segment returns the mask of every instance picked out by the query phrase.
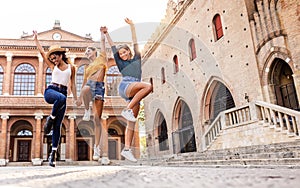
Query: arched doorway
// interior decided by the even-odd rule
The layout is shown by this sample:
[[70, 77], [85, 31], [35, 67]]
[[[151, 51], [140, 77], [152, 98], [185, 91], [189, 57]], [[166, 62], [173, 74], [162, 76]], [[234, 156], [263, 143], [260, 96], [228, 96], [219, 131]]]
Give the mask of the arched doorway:
[[30, 123], [24, 120], [21, 120], [14, 123], [11, 129], [10, 139], [9, 160], [12, 161], [23, 162], [27, 162], [31, 161], [32, 146], [33, 130], [33, 129]]
[[79, 161], [87, 161], [92, 160], [92, 156], [93, 152], [92, 149], [95, 142], [94, 139], [94, 123], [93, 125], [92, 121], [86, 122], [88, 121], [81, 121], [77, 127], [76, 136], [77, 153], [76, 153], [78, 162]]
[[175, 111], [175, 118], [174, 116], [175, 123], [175, 127], [178, 129], [172, 133], [173, 149], [173, 153], [180, 153], [193, 152], [197, 150], [196, 145], [194, 129], [192, 114], [189, 107], [188, 106], [183, 100], [179, 100], [176, 106]]
[[167, 124], [165, 119], [162, 113], [160, 112], [158, 112], [157, 115], [157, 128], [156, 132], [155, 137], [158, 141], [159, 149], [159, 151], [162, 151], [169, 150], [169, 146], [168, 131]]
[[272, 86], [273, 84], [276, 99], [276, 103], [281, 106], [286, 107], [292, 109], [298, 109], [299, 107], [298, 103], [298, 99], [295, 88], [294, 83], [293, 74], [292, 70], [288, 64], [283, 60], [279, 58], [275, 58], [270, 69], [269, 75], [269, 79]]
[[[59, 141], [59, 145], [57, 149], [56, 159], [57, 161], [61, 160], [65, 160], [66, 158], [66, 129], [64, 125], [65, 124], [62, 124], [61, 131], [61, 136]], [[51, 130], [49, 134], [45, 135], [44, 136], [43, 154], [43, 160], [47, 161], [52, 150], [52, 138], [53, 130]]]
[[232, 96], [230, 91], [229, 90], [224, 84], [219, 81], [214, 80], [210, 85], [205, 99], [205, 110], [204, 108], [205, 120], [207, 121], [208, 125], [217, 117], [219, 113], [225, 110], [235, 107], [235, 103]]
[[111, 122], [108, 127], [108, 155], [109, 159], [114, 160], [121, 160], [121, 158], [122, 158], [120, 154], [122, 149], [123, 149], [125, 141], [124, 134], [125, 136], [125, 129], [126, 125], [125, 122], [124, 122], [116, 120], [112, 122]]

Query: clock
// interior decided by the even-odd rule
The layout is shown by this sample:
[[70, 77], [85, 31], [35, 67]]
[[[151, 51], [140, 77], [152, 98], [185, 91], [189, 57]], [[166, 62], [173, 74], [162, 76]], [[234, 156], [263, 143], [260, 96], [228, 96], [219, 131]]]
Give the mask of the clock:
[[53, 39], [56, 40], [60, 40], [61, 38], [61, 34], [59, 33], [54, 33], [52, 36]]

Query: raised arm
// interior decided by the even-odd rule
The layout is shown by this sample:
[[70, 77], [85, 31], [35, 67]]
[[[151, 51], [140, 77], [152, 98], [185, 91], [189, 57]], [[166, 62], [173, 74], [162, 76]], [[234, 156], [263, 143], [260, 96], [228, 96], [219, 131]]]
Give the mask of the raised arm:
[[106, 53], [105, 42], [105, 35], [103, 31], [105, 28], [106, 27], [100, 27], [101, 37], [101, 53], [105, 53], [104, 54]]
[[108, 32], [108, 31], [107, 27], [103, 27], [102, 30], [104, 34], [105, 35], [108, 42], [111, 47], [114, 46], [115, 46], [115, 45], [110, 36]]
[[54, 66], [55, 65], [51, 62], [50, 61], [46, 56], [46, 53], [45, 53], [43, 48], [39, 42], [39, 41], [37, 37], [38, 36], [37, 31], [33, 31], [34, 40], [39, 51], [44, 61], [44, 63], [45, 61], [47, 65], [53, 70]]
[[133, 22], [133, 21], [128, 18], [125, 18], [125, 22], [130, 25], [131, 32], [132, 34], [132, 38], [133, 44], [137, 44], [137, 40], [135, 26]]

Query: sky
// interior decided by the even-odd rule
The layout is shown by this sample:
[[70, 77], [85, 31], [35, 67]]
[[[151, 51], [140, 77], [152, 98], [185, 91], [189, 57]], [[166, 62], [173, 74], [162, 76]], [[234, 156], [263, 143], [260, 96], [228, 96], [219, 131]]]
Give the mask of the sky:
[[[137, 28], [142, 28], [143, 32], [137, 29], [138, 38], [144, 31], [154, 30], [151, 26], [160, 22], [162, 18], [164, 18], [168, 0], [94, 0], [77, 1], [65, 0], [53, 0], [49, 1], [35, 0], [7, 0], [1, 2], [0, 20], [1, 20], [0, 38], [19, 39], [24, 32], [28, 32], [28, 34], [32, 34], [32, 30], [37, 30], [38, 33], [52, 29], [56, 20], [60, 21], [61, 29], [71, 32], [80, 36], [84, 36], [90, 33], [94, 41], [100, 39], [100, 26], [107, 26], [110, 32], [116, 31], [127, 26], [124, 20], [127, 17], [133, 20], [133, 21], [137, 26]], [[144, 40], [145, 36], [141, 36], [142, 40]], [[146, 25], [150, 27], [145, 27]]]

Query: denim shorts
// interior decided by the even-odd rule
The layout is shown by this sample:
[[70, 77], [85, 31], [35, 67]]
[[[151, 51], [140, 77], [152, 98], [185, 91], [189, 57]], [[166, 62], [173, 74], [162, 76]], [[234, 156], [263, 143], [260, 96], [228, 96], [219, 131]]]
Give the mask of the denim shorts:
[[128, 76], [124, 76], [126, 77], [123, 77], [121, 82], [120, 82], [118, 90], [119, 90], [119, 95], [128, 102], [131, 101], [132, 98], [131, 97], [129, 98], [127, 97], [126, 92], [127, 89], [130, 84], [136, 82], [140, 82], [141, 80], [137, 78]]
[[104, 82], [100, 82], [89, 80], [88, 80], [86, 84], [86, 85], [90, 87], [90, 90], [92, 94], [92, 98], [93, 100], [97, 99], [95, 100], [100, 100], [104, 101], [104, 95], [105, 91]]

